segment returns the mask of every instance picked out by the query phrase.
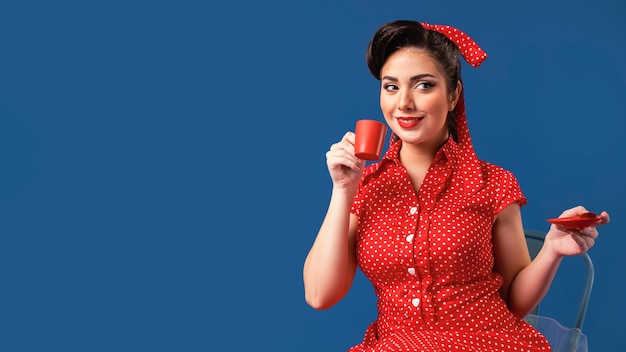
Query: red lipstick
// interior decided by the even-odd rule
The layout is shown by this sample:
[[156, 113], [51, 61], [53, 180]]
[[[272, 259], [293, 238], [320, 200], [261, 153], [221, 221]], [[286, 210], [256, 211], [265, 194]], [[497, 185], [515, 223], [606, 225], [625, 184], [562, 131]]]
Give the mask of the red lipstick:
[[418, 118], [416, 117], [398, 117], [397, 119], [398, 123], [402, 128], [406, 129], [410, 129], [415, 127], [420, 123], [423, 118], [423, 117]]

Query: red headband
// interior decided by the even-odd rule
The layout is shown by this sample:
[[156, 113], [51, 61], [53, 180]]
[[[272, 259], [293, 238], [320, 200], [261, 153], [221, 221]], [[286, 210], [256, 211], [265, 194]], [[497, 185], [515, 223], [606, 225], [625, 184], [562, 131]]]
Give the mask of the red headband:
[[[482, 175], [482, 169], [473, 147], [467, 121], [464, 97], [464, 93], [462, 90], [456, 108], [456, 118], [458, 143], [461, 150], [458, 161], [460, 169], [462, 169], [464, 173], [478, 175]], [[476, 68], [487, 58], [487, 54], [465, 33], [453, 27], [445, 25], [431, 25], [426, 23], [420, 22], [423, 27], [429, 30], [433, 30], [442, 34], [452, 41], [459, 49], [461, 54], [468, 64]], [[463, 184], [465, 194], [473, 194], [482, 187], [482, 176], [480, 176], [477, 183], [473, 178], [463, 177], [460, 182]]]
[[477, 69], [483, 61], [487, 58], [487, 54], [465, 33], [453, 27], [446, 25], [433, 25], [422, 22], [419, 23], [426, 29], [437, 31], [442, 34], [456, 44], [466, 62]]

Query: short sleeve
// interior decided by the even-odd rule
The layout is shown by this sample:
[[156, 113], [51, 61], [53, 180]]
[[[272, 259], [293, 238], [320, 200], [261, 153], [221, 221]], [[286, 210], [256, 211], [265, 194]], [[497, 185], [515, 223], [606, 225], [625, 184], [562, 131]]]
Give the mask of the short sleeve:
[[517, 202], [521, 207], [527, 204], [527, 200], [522, 191], [518, 181], [514, 175], [509, 170], [501, 170], [498, 180], [498, 184], [495, 208], [495, 215], [499, 214], [502, 210], [512, 203]]
[[371, 185], [372, 179], [376, 179], [379, 175], [381, 162], [369, 165], [364, 171], [359, 182], [358, 188], [356, 193], [353, 199], [351, 207], [350, 212], [360, 218], [362, 217], [367, 197], [367, 194], [373, 191]]
[[351, 207], [350, 212], [360, 218], [362, 214], [362, 210], [365, 197], [364, 196], [364, 190], [362, 182], [362, 180], [359, 185], [356, 193], [353, 199]]

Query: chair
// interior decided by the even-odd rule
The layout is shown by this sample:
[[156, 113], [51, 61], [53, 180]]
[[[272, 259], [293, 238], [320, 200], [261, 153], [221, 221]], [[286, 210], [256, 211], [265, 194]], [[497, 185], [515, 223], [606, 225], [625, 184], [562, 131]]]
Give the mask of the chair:
[[[590, 257], [586, 252], [578, 256], [584, 260], [587, 272], [575, 322], [572, 329], [565, 328], [553, 319], [539, 315], [540, 304], [530, 313], [526, 316], [525, 320], [536, 328], [546, 336], [555, 351], [555, 344], [562, 345], [564, 341], [556, 341], [553, 337], [552, 341], [549, 335], [558, 329], [561, 339], [567, 335], [567, 349], [562, 349], [565, 351], [587, 350], [587, 345], [586, 336], [582, 333], [582, 329], [589, 301], [594, 279], [594, 269], [592, 261]], [[541, 248], [544, 242], [545, 234], [534, 230], [525, 229], [525, 235], [530, 255], [533, 260]]]

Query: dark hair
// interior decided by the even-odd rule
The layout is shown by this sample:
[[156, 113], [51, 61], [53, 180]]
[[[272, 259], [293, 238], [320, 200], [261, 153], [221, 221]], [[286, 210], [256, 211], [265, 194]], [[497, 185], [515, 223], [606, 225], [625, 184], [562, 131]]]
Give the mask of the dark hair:
[[[367, 48], [366, 57], [367, 65], [371, 73], [376, 79], [380, 80], [381, 69], [391, 54], [402, 48], [411, 47], [422, 49], [433, 58], [446, 77], [446, 86], [449, 93], [456, 91], [457, 84], [461, 79], [461, 66], [459, 58], [460, 52], [458, 47], [450, 40], [441, 33], [426, 29], [417, 21], [399, 20], [384, 24], [376, 31]], [[448, 129], [454, 140], [457, 141], [456, 120], [456, 108], [448, 114], [447, 121]]]

